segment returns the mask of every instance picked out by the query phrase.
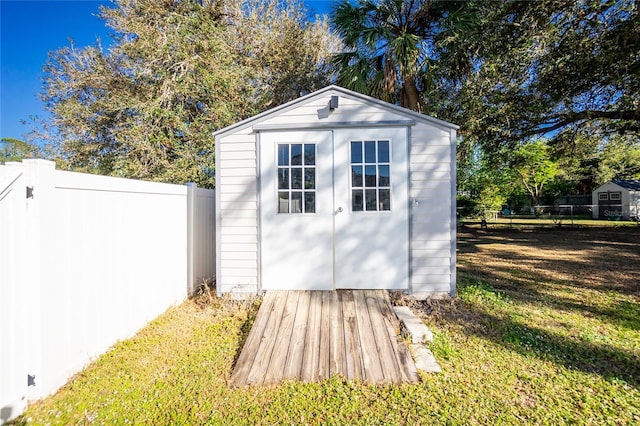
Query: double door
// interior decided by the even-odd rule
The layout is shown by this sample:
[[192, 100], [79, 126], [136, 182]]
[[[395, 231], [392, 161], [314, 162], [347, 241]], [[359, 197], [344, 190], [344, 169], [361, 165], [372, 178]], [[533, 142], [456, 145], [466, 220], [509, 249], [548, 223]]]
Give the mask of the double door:
[[408, 211], [407, 188], [407, 131], [405, 127], [379, 129], [343, 129], [320, 131], [289, 131], [265, 132], [260, 135], [260, 217], [261, 287], [265, 290], [285, 289], [294, 290], [373, 289], [408, 289]]

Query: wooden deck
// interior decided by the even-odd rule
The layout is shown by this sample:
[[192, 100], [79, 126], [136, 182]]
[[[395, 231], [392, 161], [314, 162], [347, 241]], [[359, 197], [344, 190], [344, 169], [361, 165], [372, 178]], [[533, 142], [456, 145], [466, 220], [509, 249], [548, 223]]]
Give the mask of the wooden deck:
[[348, 379], [361, 381], [372, 384], [418, 382], [418, 377], [415, 365], [407, 347], [399, 336], [399, 322], [391, 306], [387, 291], [379, 290], [340, 290], [336, 291], [268, 291], [265, 295], [255, 321], [236, 364], [229, 383], [234, 386], [269, 385], [288, 380], [311, 382], [323, 380], [335, 374], [340, 374]]

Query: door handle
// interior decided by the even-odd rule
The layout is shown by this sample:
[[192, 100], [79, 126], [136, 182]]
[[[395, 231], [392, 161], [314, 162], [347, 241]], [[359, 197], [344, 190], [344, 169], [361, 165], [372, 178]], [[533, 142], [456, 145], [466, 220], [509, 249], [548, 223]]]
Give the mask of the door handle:
[[336, 213], [341, 213], [343, 212], [343, 208], [342, 207], [338, 207], [336, 211]]

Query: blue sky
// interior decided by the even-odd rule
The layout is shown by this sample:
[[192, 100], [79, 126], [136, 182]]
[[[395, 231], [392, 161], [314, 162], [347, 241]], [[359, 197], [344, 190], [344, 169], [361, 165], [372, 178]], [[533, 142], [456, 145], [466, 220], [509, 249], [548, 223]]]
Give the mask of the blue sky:
[[[108, 45], [110, 39], [108, 30], [97, 16], [100, 5], [111, 5], [110, 0], [46, 0], [42, 1], [24, 0], [0, 0], [0, 138], [9, 137], [23, 139], [30, 129], [28, 125], [20, 124], [21, 120], [29, 120], [30, 116], [46, 117], [42, 104], [38, 97], [41, 87], [42, 67], [46, 60], [48, 52], [69, 45], [69, 39], [73, 40], [76, 46], [81, 47], [94, 44], [97, 38], [101, 39], [103, 45]], [[335, 0], [306, 0], [307, 7], [312, 11], [320, 14], [328, 12]]]

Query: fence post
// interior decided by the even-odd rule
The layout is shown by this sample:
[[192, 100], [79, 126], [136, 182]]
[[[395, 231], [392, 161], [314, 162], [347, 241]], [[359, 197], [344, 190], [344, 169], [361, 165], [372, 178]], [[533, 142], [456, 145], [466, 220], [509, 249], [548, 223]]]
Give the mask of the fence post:
[[23, 357], [28, 350], [28, 339], [26, 325], [29, 316], [26, 307], [29, 302], [28, 288], [25, 278], [25, 272], [28, 267], [27, 253], [24, 238], [25, 231], [28, 227], [25, 220], [26, 211], [24, 166], [20, 163], [8, 162], [0, 166], [0, 424], [13, 419], [23, 413], [26, 408], [27, 374], [28, 366]]
[[574, 225], [574, 208], [573, 204], [570, 205], [571, 213], [571, 226], [573, 229]]
[[190, 297], [195, 291], [194, 268], [194, 258], [195, 238], [194, 231], [195, 227], [194, 225], [196, 218], [195, 204], [197, 185], [194, 183], [187, 183], [187, 275], [187, 293]]
[[41, 317], [43, 306], [46, 302], [42, 295], [43, 287], [50, 284], [47, 274], [55, 268], [52, 255], [55, 235], [55, 162], [39, 159], [23, 160], [25, 171], [27, 189], [25, 246], [28, 259], [29, 268], [25, 271], [29, 297], [27, 326], [28, 334], [27, 352], [25, 356], [29, 370], [28, 377], [24, 379], [28, 382], [27, 395], [28, 399], [36, 399], [42, 397], [46, 393], [48, 377], [51, 372], [47, 372], [43, 365], [42, 342], [42, 322], [47, 319]]

